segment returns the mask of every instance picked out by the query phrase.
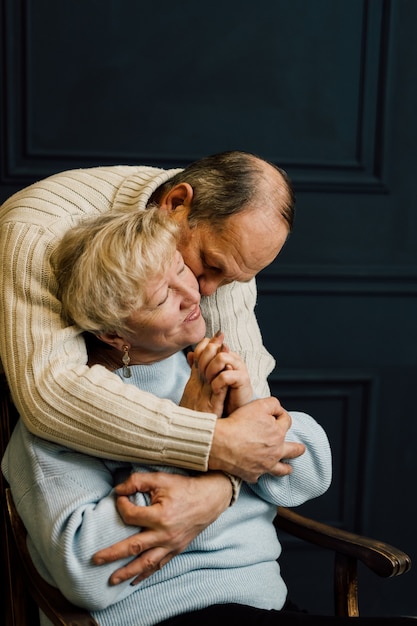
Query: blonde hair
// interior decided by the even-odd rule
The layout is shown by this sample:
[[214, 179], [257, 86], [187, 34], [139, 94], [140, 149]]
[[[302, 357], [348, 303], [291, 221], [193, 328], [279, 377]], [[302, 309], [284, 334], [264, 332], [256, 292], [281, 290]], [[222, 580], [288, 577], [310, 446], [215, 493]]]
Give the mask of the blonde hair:
[[114, 211], [83, 221], [65, 233], [56, 250], [54, 257], [55, 269], [64, 315], [69, 322], [74, 322], [82, 329], [93, 333], [104, 332], [122, 332], [128, 330], [127, 318], [144, 303], [144, 285], [164, 274], [175, 253], [178, 239], [178, 228], [174, 220], [155, 205], [145, 209], [126, 212]]

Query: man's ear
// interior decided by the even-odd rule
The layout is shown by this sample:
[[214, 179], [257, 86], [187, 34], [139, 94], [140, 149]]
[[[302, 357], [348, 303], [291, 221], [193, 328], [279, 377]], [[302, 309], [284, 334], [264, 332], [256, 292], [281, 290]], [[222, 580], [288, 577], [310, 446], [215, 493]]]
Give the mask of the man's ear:
[[177, 222], [180, 222], [187, 218], [190, 210], [193, 197], [193, 188], [187, 183], [179, 183], [169, 190], [161, 200], [159, 204], [160, 208], [167, 211]]
[[127, 344], [130, 348], [130, 344], [122, 337], [115, 333], [109, 333], [100, 333], [96, 335], [98, 339], [122, 352], [123, 352], [123, 346]]

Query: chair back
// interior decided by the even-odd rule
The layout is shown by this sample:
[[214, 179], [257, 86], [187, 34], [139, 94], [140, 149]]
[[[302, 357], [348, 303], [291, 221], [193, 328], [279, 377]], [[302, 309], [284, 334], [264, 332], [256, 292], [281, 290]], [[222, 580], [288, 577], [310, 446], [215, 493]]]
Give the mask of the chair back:
[[[1, 494], [1, 508], [3, 532], [1, 534], [1, 574], [4, 622], [8, 626], [39, 626], [39, 610], [40, 608], [55, 626], [99, 626], [88, 612], [71, 604], [58, 590], [47, 583], [38, 573], [32, 562], [26, 541], [27, 535], [26, 530], [16, 510], [10, 489], [4, 477], [0, 472]], [[18, 413], [12, 401], [4, 372], [0, 372], [0, 453], [2, 458], [11, 434], [18, 418]]]

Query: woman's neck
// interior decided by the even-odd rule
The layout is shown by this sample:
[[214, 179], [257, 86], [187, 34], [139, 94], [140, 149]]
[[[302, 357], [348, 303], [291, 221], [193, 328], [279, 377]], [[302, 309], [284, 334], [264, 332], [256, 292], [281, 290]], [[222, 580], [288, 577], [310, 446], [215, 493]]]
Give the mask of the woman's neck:
[[88, 364], [90, 367], [97, 364], [101, 365], [112, 371], [116, 370], [123, 366], [120, 353], [119, 351], [100, 340], [90, 333], [85, 333], [85, 338], [88, 356]]
[[[115, 348], [102, 341], [90, 333], [85, 333], [85, 338], [88, 356], [88, 364], [90, 367], [94, 365], [101, 365], [112, 371], [114, 371], [123, 367], [122, 358], [123, 354]], [[129, 355], [130, 357], [130, 365], [149, 365], [164, 360], [174, 353], [159, 355], [138, 355], [137, 352], [132, 350]]]

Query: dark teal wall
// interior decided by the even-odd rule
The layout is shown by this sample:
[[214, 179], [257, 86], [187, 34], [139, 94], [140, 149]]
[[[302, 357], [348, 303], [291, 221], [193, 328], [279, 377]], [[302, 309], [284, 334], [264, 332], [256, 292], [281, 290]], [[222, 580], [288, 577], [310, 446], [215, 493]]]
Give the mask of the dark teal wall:
[[[414, 530], [417, 423], [415, 392], [417, 381], [417, 208], [416, 169], [417, 123], [416, 37], [417, 3], [412, 0], [234, 0], [201, 4], [189, 1], [149, 3], [133, 0], [36, 0], [1, 0], [1, 107], [0, 200], [35, 180], [64, 169], [114, 163], [141, 163], [180, 167], [201, 156], [230, 148], [255, 152], [287, 169], [298, 193], [295, 229], [280, 258], [260, 275], [258, 315], [266, 344], [277, 359], [277, 369], [271, 377], [271, 388], [287, 408], [309, 411], [325, 425], [331, 440], [334, 458], [334, 483], [326, 496], [306, 506], [308, 513], [398, 545], [417, 559], [417, 541]], [[387, 583], [366, 578], [363, 613], [417, 613], [416, 570], [398, 581]], [[307, 568], [303, 570], [298, 544], [288, 543], [284, 563], [288, 581], [300, 589], [296, 599], [313, 610], [331, 611], [331, 582], [320, 574], [327, 591], [322, 601], [306, 577], [317, 564], [322, 569], [327, 559], [309, 551]]]

